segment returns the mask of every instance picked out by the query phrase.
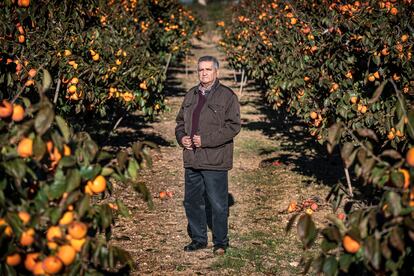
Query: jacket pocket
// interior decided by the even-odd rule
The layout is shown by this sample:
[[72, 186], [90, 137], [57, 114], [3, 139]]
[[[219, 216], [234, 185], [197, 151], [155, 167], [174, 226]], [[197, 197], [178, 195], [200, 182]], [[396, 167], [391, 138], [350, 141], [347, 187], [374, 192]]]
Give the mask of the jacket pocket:
[[209, 103], [208, 106], [208, 107], [213, 114], [214, 121], [215, 119], [218, 125], [219, 124], [221, 128], [224, 124], [224, 118], [225, 108], [223, 105], [217, 104], [213, 104]]
[[220, 146], [215, 148], [206, 148], [204, 149], [205, 155], [205, 160], [203, 160], [205, 164], [205, 165], [214, 166], [219, 166], [223, 165], [224, 159], [224, 151], [225, 145]]

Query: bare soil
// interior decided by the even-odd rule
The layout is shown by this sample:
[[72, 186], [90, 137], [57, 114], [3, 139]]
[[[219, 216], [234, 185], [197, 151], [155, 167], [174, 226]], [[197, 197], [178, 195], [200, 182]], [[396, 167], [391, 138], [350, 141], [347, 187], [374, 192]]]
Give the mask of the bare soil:
[[[325, 215], [332, 210], [324, 200], [331, 186], [343, 177], [341, 165], [336, 159], [326, 157], [324, 149], [309, 137], [305, 127], [286, 114], [274, 111], [266, 106], [262, 91], [252, 82], [248, 82], [241, 94], [239, 90], [239, 84], [234, 81], [233, 71], [227, 68], [225, 56], [216, 48], [218, 37], [210, 33], [195, 41], [191, 54], [182, 64], [170, 67], [167, 91], [167, 102], [171, 110], [164, 113], [153, 123], [138, 122], [133, 117], [122, 122], [115, 139], [131, 140], [142, 138], [157, 142], [160, 146], [160, 152], [153, 152], [154, 167], [140, 171], [142, 180], [148, 187], [152, 194], [154, 207], [150, 208], [132, 188], [115, 184], [113, 196], [121, 199], [130, 210], [132, 218], [120, 218], [114, 227], [112, 242], [130, 253], [135, 263], [133, 275], [288, 275], [301, 273], [299, 262], [303, 251], [295, 229], [286, 234], [284, 229], [292, 215], [286, 212], [287, 207], [292, 200], [300, 201], [313, 197], [320, 201], [319, 208], [313, 215], [318, 224], [325, 223]], [[195, 70], [197, 58], [203, 55], [215, 55], [221, 62], [220, 78], [223, 83], [233, 89], [239, 96], [243, 126], [242, 130], [235, 140], [235, 150], [234, 169], [230, 171], [230, 179], [229, 190], [235, 200], [235, 204], [230, 208], [229, 227], [230, 247], [225, 256], [213, 256], [211, 240], [207, 249], [191, 253], [184, 252], [183, 247], [190, 242], [186, 230], [187, 223], [183, 206], [184, 185], [181, 148], [176, 143], [174, 134], [175, 118], [186, 91], [197, 83], [197, 76]], [[159, 199], [159, 191], [173, 191], [173, 198]]]

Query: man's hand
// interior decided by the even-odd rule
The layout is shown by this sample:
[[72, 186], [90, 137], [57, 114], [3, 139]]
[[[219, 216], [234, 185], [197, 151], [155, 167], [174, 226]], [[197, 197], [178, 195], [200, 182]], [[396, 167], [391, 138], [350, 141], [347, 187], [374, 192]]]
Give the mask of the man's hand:
[[184, 136], [181, 141], [182, 145], [186, 148], [184, 149], [192, 150], [192, 142], [190, 136]]
[[193, 138], [193, 144], [196, 145], [194, 146], [198, 148], [201, 147], [201, 137], [198, 135], [194, 135]]

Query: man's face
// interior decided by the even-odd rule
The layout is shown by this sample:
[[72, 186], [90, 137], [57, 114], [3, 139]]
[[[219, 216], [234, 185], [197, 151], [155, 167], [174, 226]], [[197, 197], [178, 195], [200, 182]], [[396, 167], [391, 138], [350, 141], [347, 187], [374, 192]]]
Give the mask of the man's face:
[[198, 75], [200, 83], [204, 86], [208, 86], [212, 84], [216, 79], [218, 75], [218, 70], [214, 68], [214, 65], [212, 61], [203, 61], [198, 64]]

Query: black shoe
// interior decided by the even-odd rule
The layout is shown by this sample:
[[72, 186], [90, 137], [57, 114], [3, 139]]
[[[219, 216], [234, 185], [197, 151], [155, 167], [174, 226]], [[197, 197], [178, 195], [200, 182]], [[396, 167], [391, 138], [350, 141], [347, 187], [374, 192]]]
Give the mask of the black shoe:
[[219, 245], [215, 245], [213, 249], [213, 253], [216, 255], [224, 255], [226, 253], [227, 247], [228, 246]]
[[189, 252], [195, 251], [201, 249], [203, 249], [207, 247], [207, 244], [205, 243], [201, 243], [196, 241], [192, 241], [192, 242], [184, 247], [184, 251]]

